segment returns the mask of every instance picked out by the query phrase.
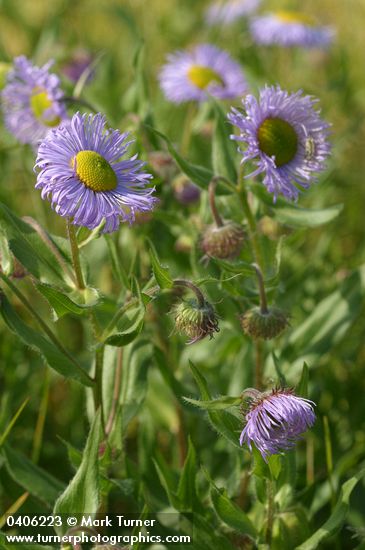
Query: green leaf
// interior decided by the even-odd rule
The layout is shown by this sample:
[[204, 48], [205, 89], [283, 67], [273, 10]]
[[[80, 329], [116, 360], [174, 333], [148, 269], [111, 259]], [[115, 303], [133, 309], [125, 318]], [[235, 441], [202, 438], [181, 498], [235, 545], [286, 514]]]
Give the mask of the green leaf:
[[159, 348], [155, 347], [154, 350], [154, 356], [155, 362], [165, 382], [171, 389], [177, 399], [184, 404], [185, 404], [182, 397], [184, 393], [188, 393], [184, 387], [181, 383], [175, 376], [172, 370], [168, 364], [165, 356]]
[[[242, 425], [238, 418], [225, 411], [219, 410], [208, 410], [207, 412], [212, 425], [221, 435], [227, 439], [237, 447], [240, 448], [239, 441], [239, 435], [242, 429]], [[212, 399], [205, 379], [196, 367], [190, 361], [190, 367], [195, 380], [197, 384], [202, 398], [206, 401], [212, 401]]]
[[20, 337], [23, 342], [31, 348], [38, 352], [49, 366], [63, 376], [73, 379], [87, 386], [93, 386], [92, 380], [82, 368], [67, 355], [64, 353], [51, 342], [35, 330], [27, 326], [19, 317], [4, 294], [0, 293], [0, 312], [4, 321], [10, 330]]
[[215, 127], [212, 142], [212, 164], [215, 175], [225, 177], [232, 182], [237, 182], [236, 160], [237, 156], [236, 151], [236, 146], [230, 138], [232, 133], [232, 129], [222, 108], [217, 102], [214, 102]]
[[120, 347], [125, 346], [135, 340], [142, 330], [144, 325], [145, 308], [142, 301], [138, 306], [127, 310], [118, 323], [116, 328], [117, 332], [109, 336], [105, 341], [106, 344], [113, 346]]
[[196, 459], [196, 455], [194, 447], [189, 436], [188, 448], [188, 452], [179, 482], [177, 493], [178, 498], [181, 503], [181, 509], [185, 511], [193, 511], [196, 498], [196, 491], [195, 480], [197, 468]]
[[80, 315], [85, 314], [88, 310], [90, 306], [82, 305], [78, 304], [72, 300], [63, 292], [57, 289], [53, 286], [44, 283], [40, 283], [36, 285], [37, 290], [45, 297], [51, 306], [54, 310], [56, 319], [60, 318], [67, 314], [71, 314]]
[[165, 142], [170, 153], [182, 171], [184, 173], [189, 177], [191, 181], [203, 189], [207, 189], [209, 184], [212, 179], [214, 175], [212, 171], [204, 167], [192, 164], [181, 156], [176, 150], [173, 146], [170, 140], [162, 133], [151, 127], [152, 126], [145, 125], [146, 128], [160, 138]]
[[296, 393], [300, 396], [306, 398], [308, 397], [308, 392], [309, 372], [308, 365], [304, 362], [302, 370], [301, 378], [297, 388]]
[[64, 489], [64, 485], [58, 480], [42, 469], [38, 466], [31, 462], [28, 458], [14, 450], [9, 445], [5, 444], [2, 450], [2, 455], [5, 459], [5, 465], [8, 472], [12, 479], [30, 493], [49, 505], [53, 505], [58, 496]]
[[159, 259], [155, 248], [151, 241], [149, 241], [150, 252], [150, 256], [153, 272], [157, 282], [161, 289], [172, 288], [173, 284], [173, 280], [170, 275], [169, 270], [167, 267], [162, 266]]
[[337, 290], [322, 300], [307, 318], [293, 330], [289, 337], [287, 345], [282, 354], [291, 364], [296, 360], [300, 360], [300, 367], [303, 363], [303, 359], [311, 359], [311, 362], [329, 351], [342, 339], [354, 320], [360, 313], [365, 291], [365, 266], [362, 266], [348, 277]]
[[239, 405], [242, 401], [242, 397], [240, 396], [236, 397], [224, 396], [214, 400], [207, 401], [203, 401], [197, 400], [191, 398], [183, 397], [185, 401], [205, 410], [223, 410], [235, 406]]
[[211, 477], [207, 476], [210, 484], [210, 493], [214, 509], [218, 517], [229, 526], [243, 535], [247, 535], [253, 539], [257, 538], [257, 532], [253, 524], [246, 514], [233, 502], [229, 498], [225, 489], [219, 489], [210, 478]]
[[14, 269], [14, 263], [12, 255], [10, 251], [8, 241], [4, 233], [0, 227], [0, 268], [4, 274], [8, 276], [12, 274]]
[[160, 480], [161, 484], [165, 490], [169, 501], [172, 507], [177, 510], [181, 510], [181, 503], [179, 498], [177, 495], [173, 479], [171, 474], [171, 470], [168, 468], [163, 459], [162, 456], [157, 455], [156, 459], [153, 459], [153, 462]]
[[363, 469], [354, 476], [344, 483], [341, 489], [338, 501], [329, 519], [307, 540], [299, 546], [298, 545], [297, 550], [313, 550], [319, 547], [322, 542], [330, 536], [335, 534], [341, 527], [345, 521], [349, 510], [349, 502], [351, 494], [356, 485], [365, 475], [365, 470]]
[[[101, 433], [101, 429], [100, 410], [95, 415], [82, 457], [81, 463], [75, 475], [65, 490], [56, 502], [53, 511], [54, 515], [61, 514], [93, 514], [97, 512], [99, 505], [99, 479], [98, 456]], [[67, 529], [67, 525], [55, 529], [60, 534], [64, 534]]]
[[[4, 233], [8, 240], [10, 250], [19, 261], [33, 276], [42, 281], [52, 283], [65, 284], [65, 275], [59, 263], [49, 247], [33, 227], [13, 214], [6, 206], [0, 203], [0, 224]], [[63, 253], [50, 235], [47, 235], [51, 242], [53, 247], [58, 250], [60, 257], [61, 255], [66, 263], [66, 259]]]
[[261, 479], [271, 479], [271, 473], [268, 464], [264, 460], [260, 452], [253, 443], [252, 445], [253, 465], [252, 473], [256, 476]]
[[337, 217], [341, 212], [343, 208], [343, 204], [338, 204], [322, 209], [310, 209], [298, 207], [295, 204], [289, 203], [284, 199], [279, 196], [274, 203], [272, 194], [268, 193], [263, 185], [253, 185], [251, 188], [252, 192], [263, 202], [272, 209], [273, 215], [278, 222], [296, 227], [316, 227], [328, 223]]

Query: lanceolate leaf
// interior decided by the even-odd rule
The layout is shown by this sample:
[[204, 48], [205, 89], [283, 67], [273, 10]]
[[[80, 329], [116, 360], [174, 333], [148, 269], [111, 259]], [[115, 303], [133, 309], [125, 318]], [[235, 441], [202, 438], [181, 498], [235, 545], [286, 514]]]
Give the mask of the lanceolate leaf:
[[6, 444], [2, 450], [2, 454], [5, 459], [6, 468], [10, 476], [20, 485], [30, 493], [49, 505], [53, 505], [55, 500], [64, 489], [64, 485], [58, 480], [36, 465], [23, 455], [14, 450]]
[[[4, 205], [0, 203], [0, 224], [8, 240], [10, 249], [14, 255], [25, 268], [34, 276], [39, 280], [52, 283], [65, 284], [65, 277], [61, 267], [53, 253], [33, 227], [16, 216]], [[54, 241], [53, 245], [58, 248]], [[60, 255], [64, 255], [59, 250]]]
[[150, 256], [153, 272], [157, 282], [161, 289], [171, 288], [173, 285], [173, 281], [170, 275], [169, 270], [167, 267], [162, 266], [159, 259], [155, 248], [153, 244], [149, 240], [150, 250]]
[[[101, 429], [100, 411], [98, 411], [94, 418], [82, 457], [81, 463], [74, 477], [66, 489], [55, 504], [53, 512], [55, 515], [60, 514], [93, 514], [97, 512], [99, 504], [99, 478], [98, 457]], [[60, 534], [64, 534], [67, 529], [67, 524], [57, 528]]]
[[179, 482], [177, 493], [178, 499], [180, 500], [183, 511], [193, 510], [195, 502], [196, 496], [195, 478], [197, 469], [196, 458], [196, 453], [190, 438], [189, 440], [188, 452]]
[[365, 475], [365, 470], [363, 469], [343, 484], [338, 501], [331, 515], [321, 528], [316, 531], [311, 537], [297, 548], [297, 550], [313, 550], [320, 548], [320, 544], [326, 539], [337, 532], [341, 527], [346, 519], [349, 508], [349, 502], [351, 494], [356, 485]]
[[81, 315], [86, 313], [90, 306], [80, 305], [72, 300], [63, 292], [50, 285], [44, 283], [36, 284], [36, 287], [41, 294], [46, 298], [54, 310], [56, 318], [60, 318], [67, 314]]
[[[208, 415], [211, 423], [215, 429], [237, 447], [239, 447], [239, 435], [242, 428], [241, 424], [237, 417], [234, 416], [230, 413], [220, 410], [208, 410]], [[212, 399], [205, 379], [196, 367], [190, 362], [190, 367], [202, 397], [206, 401], [212, 401]]]
[[4, 294], [0, 293], [0, 313], [9, 329], [19, 336], [24, 343], [39, 353], [44, 359], [49, 366], [63, 376], [74, 379], [83, 384], [88, 386], [92, 386], [92, 380], [76, 361], [73, 361], [72, 358], [64, 353], [49, 340], [38, 332], [25, 324], [17, 314]]
[[206, 401], [201, 401], [190, 398], [184, 397], [185, 401], [200, 408], [207, 410], [222, 410], [236, 406], [242, 402], [242, 398], [240, 396], [236, 397], [225, 396], [214, 400]]

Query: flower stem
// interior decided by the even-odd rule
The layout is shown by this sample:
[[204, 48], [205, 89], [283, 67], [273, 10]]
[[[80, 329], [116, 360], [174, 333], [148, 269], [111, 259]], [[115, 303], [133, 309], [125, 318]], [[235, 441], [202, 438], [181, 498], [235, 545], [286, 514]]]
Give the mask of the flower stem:
[[266, 542], [269, 547], [271, 546], [272, 534], [274, 518], [274, 488], [272, 480], [267, 480], [267, 500], [268, 498], [267, 507], [267, 515], [266, 538]]
[[217, 185], [217, 179], [213, 178], [210, 183], [208, 191], [209, 195], [209, 203], [212, 214], [217, 227], [221, 227], [223, 226], [223, 222], [221, 217], [217, 209], [215, 199], [215, 193]]
[[182, 136], [180, 148], [180, 152], [182, 156], [186, 156], [188, 154], [189, 150], [190, 141], [192, 132], [192, 125], [195, 114], [195, 105], [192, 101], [188, 107], [187, 112], [185, 118], [184, 126]]
[[93, 395], [94, 399], [95, 413], [100, 407], [102, 429], [104, 434], [106, 434], [103, 401], [103, 383], [102, 385], [103, 379], [104, 348], [104, 346], [102, 346], [96, 350], [95, 357], [95, 363], [94, 380]]
[[263, 357], [263, 353], [262, 342], [259, 340], [255, 340], [255, 385], [260, 391], [263, 387], [262, 374], [263, 369], [262, 367]]
[[236, 190], [240, 200], [242, 208], [247, 219], [250, 239], [252, 245], [255, 261], [260, 267], [262, 270], [263, 262], [262, 255], [260, 246], [259, 242], [257, 238], [257, 231], [256, 222], [250, 206], [248, 200], [247, 192], [246, 188], [244, 184], [244, 179], [243, 164], [240, 168], [239, 175], [238, 184]]
[[118, 408], [122, 377], [123, 365], [123, 348], [118, 349], [117, 362], [115, 373], [114, 382], [113, 398], [110, 413], [106, 425], [105, 430], [105, 434], [108, 438], [112, 430]]
[[199, 288], [194, 284], [187, 280], [174, 279], [174, 285], [187, 287], [188, 288], [193, 291], [196, 296], [198, 303], [199, 307], [204, 307], [205, 303], [206, 302], [203, 294]]
[[256, 264], [252, 264], [256, 272], [257, 276], [259, 289], [260, 299], [260, 309], [262, 314], [264, 314], [268, 313], [267, 301], [265, 289], [263, 276], [260, 267]]
[[73, 265], [76, 277], [77, 283], [78, 288], [81, 290], [85, 289], [85, 283], [81, 267], [79, 249], [74, 225], [72, 223], [70, 218], [67, 218], [67, 230], [70, 243], [72, 258]]

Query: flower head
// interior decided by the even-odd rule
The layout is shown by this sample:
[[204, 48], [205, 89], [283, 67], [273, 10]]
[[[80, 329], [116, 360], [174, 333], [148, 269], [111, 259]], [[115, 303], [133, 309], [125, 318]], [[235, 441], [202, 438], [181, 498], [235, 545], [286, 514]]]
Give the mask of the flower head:
[[106, 119], [102, 114], [90, 115], [76, 113], [68, 125], [52, 131], [40, 145], [35, 167], [38, 172], [36, 187], [42, 190], [42, 198], [50, 200], [54, 209], [61, 216], [73, 218], [73, 223], [91, 229], [96, 228], [105, 219], [104, 232], [116, 231], [121, 220], [134, 221], [135, 212], [151, 210], [156, 200], [152, 195], [154, 189], [147, 186], [151, 175], [141, 171], [145, 164], [134, 156], [128, 159], [123, 159], [131, 142], [128, 138], [128, 133], [120, 133], [119, 130], [106, 129]]
[[42, 67], [34, 66], [24, 55], [14, 59], [14, 67], [7, 75], [7, 83], [2, 93], [2, 105], [6, 127], [21, 143], [28, 143], [36, 146], [49, 132], [53, 128], [57, 127], [67, 116], [65, 107], [62, 101], [63, 93], [59, 86], [59, 78], [54, 74], [50, 73], [49, 69], [53, 62], [49, 62]]
[[274, 338], [283, 332], [288, 325], [288, 315], [277, 307], [270, 307], [264, 313], [258, 306], [245, 312], [240, 318], [240, 320], [243, 331], [254, 339], [262, 339], [269, 340]]
[[226, 0], [228, 1], [217, 0], [211, 4], [206, 13], [206, 20], [209, 25], [228, 25], [241, 18], [251, 14], [253, 12], [259, 7], [261, 0]]
[[246, 424], [240, 436], [241, 447], [245, 442], [251, 451], [253, 443], [266, 461], [268, 455], [277, 454], [293, 447], [296, 441], [300, 439], [302, 434], [315, 423], [315, 414], [313, 408], [315, 404], [311, 401], [297, 396], [289, 389], [273, 389], [270, 393], [261, 393], [255, 390], [251, 391], [254, 395], [248, 411], [245, 416]]
[[250, 24], [251, 33], [255, 41], [260, 44], [267, 45], [271, 45], [275, 44], [286, 47], [297, 46], [308, 48], [319, 47], [326, 47], [330, 45], [335, 35], [334, 30], [328, 26], [319, 26], [314, 19], [307, 15], [299, 13], [287, 11], [277, 11], [279, 12], [269, 13], [262, 16], [255, 17]]
[[231, 123], [238, 127], [240, 134], [231, 138], [247, 145], [243, 153], [242, 163], [252, 159], [256, 165], [256, 169], [246, 177], [264, 174], [263, 183], [274, 196], [281, 194], [290, 199], [297, 199], [300, 188], [306, 188], [316, 181], [316, 174], [325, 169], [325, 162], [330, 153], [330, 145], [328, 141], [329, 125], [320, 118], [319, 111], [315, 109], [316, 99], [298, 92], [289, 94], [278, 86], [266, 87], [262, 89], [258, 100], [252, 95], [248, 95], [243, 100], [244, 112], [233, 108], [228, 116]]
[[211, 44], [203, 44], [195, 47], [194, 51], [178, 51], [168, 56], [168, 61], [161, 70], [159, 77], [161, 87], [168, 99], [176, 104], [188, 101], [206, 101], [210, 95], [222, 99], [232, 99], [241, 95], [247, 90], [247, 84], [239, 64], [234, 61], [227, 52], [221, 50]]
[[208, 257], [223, 259], [233, 259], [240, 255], [245, 239], [245, 234], [242, 226], [232, 221], [226, 221], [221, 226], [211, 225], [206, 228], [202, 236], [200, 244], [202, 249]]

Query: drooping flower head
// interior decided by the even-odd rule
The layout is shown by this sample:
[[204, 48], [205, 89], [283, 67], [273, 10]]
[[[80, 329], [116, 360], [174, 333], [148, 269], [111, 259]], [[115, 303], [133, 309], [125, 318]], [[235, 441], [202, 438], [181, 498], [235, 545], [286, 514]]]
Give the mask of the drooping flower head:
[[261, 0], [217, 0], [211, 4], [211, 6], [207, 9], [206, 16], [207, 23], [211, 25], [228, 25], [241, 18], [251, 14], [259, 7]]
[[167, 99], [175, 103], [180, 103], [190, 101], [206, 101], [210, 95], [222, 99], [233, 99], [243, 94], [247, 89], [247, 84], [240, 65], [232, 59], [228, 53], [210, 44], [203, 44], [195, 47], [194, 51], [178, 51], [168, 56], [168, 61], [161, 70], [159, 77], [161, 87]]
[[142, 171], [144, 163], [137, 159], [136, 155], [130, 158], [123, 159], [127, 152], [128, 147], [132, 141], [128, 141], [128, 133], [120, 133], [119, 130], [107, 129], [105, 117], [101, 114], [91, 115], [76, 113], [69, 124], [60, 127], [49, 133], [39, 148], [35, 169], [38, 173], [36, 187], [42, 190], [42, 198], [50, 200], [54, 209], [59, 215], [72, 218], [74, 224], [94, 229], [105, 219], [104, 232], [111, 232], [117, 230], [121, 220], [132, 222], [137, 211], [150, 211], [157, 200], [151, 196], [154, 189], [148, 186], [151, 175]]
[[46, 136], [51, 129], [57, 127], [67, 116], [65, 106], [62, 101], [63, 95], [58, 77], [54, 74], [50, 73], [49, 69], [54, 61], [50, 61], [42, 67], [35, 66], [24, 56], [20, 56], [14, 59], [14, 67], [7, 75], [7, 84], [2, 93], [2, 106], [6, 127], [21, 143], [35, 145]]
[[245, 416], [246, 424], [240, 436], [240, 445], [247, 444], [251, 451], [253, 443], [266, 461], [268, 455], [277, 454], [283, 451], [291, 449], [300, 438], [303, 433], [315, 423], [314, 405], [313, 401], [296, 396], [291, 389], [274, 389], [270, 392], [261, 393], [256, 390], [248, 390], [247, 392], [252, 398], [249, 409]]
[[245, 177], [251, 177], [262, 173], [264, 186], [276, 197], [281, 194], [290, 199], [297, 199], [300, 188], [306, 188], [316, 181], [316, 175], [325, 169], [325, 162], [330, 153], [330, 146], [328, 139], [330, 125], [321, 119], [319, 111], [314, 108], [318, 100], [299, 91], [295, 93], [289, 93], [278, 86], [267, 86], [260, 91], [259, 100], [249, 94], [243, 100], [244, 112], [233, 108], [228, 116], [229, 121], [239, 129], [239, 136], [230, 136], [245, 145], [245, 150], [240, 149], [243, 156], [242, 163], [251, 160], [257, 165], [255, 171]]
[[278, 45], [286, 47], [298, 46], [306, 48], [325, 47], [329, 46], [334, 39], [335, 33], [332, 27], [318, 25], [312, 17], [305, 14], [287, 11], [279, 11], [255, 17], [251, 22], [250, 27], [251, 33], [255, 41], [260, 44], [267, 45]]

